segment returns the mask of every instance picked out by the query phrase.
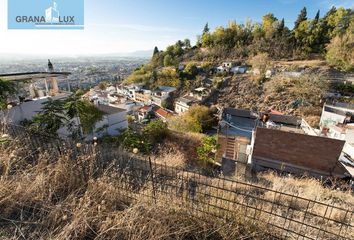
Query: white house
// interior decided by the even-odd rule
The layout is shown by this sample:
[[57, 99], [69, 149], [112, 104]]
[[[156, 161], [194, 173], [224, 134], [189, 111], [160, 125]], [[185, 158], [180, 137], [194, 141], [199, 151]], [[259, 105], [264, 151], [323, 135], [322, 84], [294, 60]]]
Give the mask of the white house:
[[150, 90], [144, 89], [140, 89], [142, 90], [134, 91], [134, 95], [133, 99], [138, 102], [139, 102], [149, 105], [151, 104], [151, 99], [152, 91]]
[[140, 90], [143, 88], [140, 85], [136, 84], [134, 84], [127, 86], [120, 84], [122, 85], [117, 86], [117, 90], [116, 88], [117, 93], [123, 96], [126, 96], [130, 98], [130, 99], [134, 99], [135, 97], [135, 92]]
[[106, 105], [97, 105], [96, 107], [104, 114], [102, 120], [96, 123], [95, 126], [93, 133], [87, 135], [86, 138], [88, 140], [92, 139], [94, 137], [101, 137], [105, 135], [115, 136], [120, 134], [120, 132], [128, 127], [127, 116], [127, 111], [123, 109], [118, 108]]
[[[7, 110], [1, 111], [0, 110], [0, 114], [1, 118], [10, 123], [16, 124], [20, 124], [22, 121], [27, 120], [31, 120], [37, 113], [41, 111], [44, 103], [47, 102], [49, 97], [41, 97], [43, 98], [38, 98], [31, 101], [24, 102]], [[50, 98], [54, 100], [64, 99], [70, 96], [70, 94], [68, 93], [63, 93], [63, 94], [51, 97]]]
[[147, 119], [148, 119], [149, 115], [152, 111], [152, 106], [144, 106], [140, 108], [137, 112], [138, 121], [141, 122]]
[[152, 103], [156, 105], [161, 107], [162, 103], [174, 92], [176, 91], [176, 88], [167, 86], [160, 86], [155, 90], [153, 91], [151, 97]]
[[331, 138], [345, 141], [348, 143], [353, 143], [354, 145], [354, 123], [350, 123], [352, 124], [344, 124], [346, 125], [340, 124], [329, 126], [327, 136]]
[[327, 128], [331, 126], [339, 124], [354, 123], [354, 104], [341, 103], [337, 102], [338, 103], [327, 103], [324, 105], [321, 117], [320, 124], [322, 128]]
[[175, 104], [175, 111], [177, 114], [181, 114], [189, 110], [190, 107], [198, 102], [199, 101], [195, 98], [187, 95], [187, 96], [182, 97], [177, 99], [176, 103]]

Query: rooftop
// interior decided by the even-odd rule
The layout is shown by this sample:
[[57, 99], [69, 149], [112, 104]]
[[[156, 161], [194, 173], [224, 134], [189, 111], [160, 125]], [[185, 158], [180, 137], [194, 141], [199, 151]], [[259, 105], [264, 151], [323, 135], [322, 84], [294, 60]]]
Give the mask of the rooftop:
[[[222, 118], [228, 123], [227, 126], [221, 127], [221, 134], [228, 135], [232, 135], [243, 136], [248, 138], [252, 138], [252, 131], [256, 129], [256, 127], [265, 127], [263, 123], [260, 120], [262, 113], [259, 113], [248, 110], [240, 109], [229, 108], [225, 108], [223, 112]], [[267, 126], [273, 128], [288, 132], [300, 133], [304, 133], [300, 126], [301, 126], [301, 119], [295, 116], [281, 115], [271, 113], [269, 116], [269, 121]]]
[[164, 118], [166, 118], [170, 116], [171, 114], [167, 111], [161, 108], [159, 108], [155, 110], [155, 113], [160, 116]]
[[172, 92], [178, 90], [174, 87], [168, 86], [160, 86], [155, 90], [158, 90], [168, 92]]
[[0, 74], [0, 78], [4, 80], [11, 81], [27, 81], [37, 79], [43, 79], [45, 78], [52, 77], [67, 76], [71, 74], [70, 72], [24, 72], [22, 73], [18, 73], [4, 74]]
[[139, 107], [139, 111], [143, 112], [147, 112], [151, 110], [151, 106], [144, 106], [140, 108]]
[[97, 104], [99, 105], [96, 105], [97, 108], [105, 114], [108, 115], [115, 114], [120, 112], [124, 112], [125, 110], [120, 108], [114, 107], [107, 105]]
[[191, 96], [187, 95], [184, 96], [179, 98], [178, 101], [181, 102], [182, 102], [188, 105], [199, 101], [195, 98]]
[[354, 110], [354, 104], [348, 103], [337, 102], [331, 102], [333, 103], [328, 103], [324, 104], [327, 106], [331, 106], [339, 108], [349, 109], [350, 110]]

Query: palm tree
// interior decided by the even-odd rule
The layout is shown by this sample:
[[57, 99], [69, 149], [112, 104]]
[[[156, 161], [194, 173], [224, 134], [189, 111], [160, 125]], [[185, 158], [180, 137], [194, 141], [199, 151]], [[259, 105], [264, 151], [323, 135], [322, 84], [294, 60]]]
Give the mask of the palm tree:
[[80, 138], [84, 133], [88, 133], [92, 131], [96, 123], [102, 119], [103, 114], [92, 104], [89, 101], [80, 99], [80, 95], [74, 95], [64, 100], [52, 100], [51, 98], [43, 104], [42, 110], [36, 114], [30, 124], [30, 128], [34, 130], [39, 130], [53, 135], [57, 135], [57, 131], [62, 127], [66, 126], [71, 133], [73, 138]]
[[62, 100], [54, 100], [50, 98], [43, 104], [42, 110], [39, 113], [34, 116], [31, 126], [33, 128], [36, 130], [40, 130], [50, 134], [53, 135], [57, 135], [57, 131], [63, 126], [68, 123], [69, 119], [65, 112], [64, 103]]
[[73, 133], [77, 134], [81, 137], [83, 133], [88, 133], [92, 131], [96, 123], [101, 120], [103, 115], [101, 111], [100, 111], [92, 104], [89, 101], [80, 99], [78, 95], [74, 95], [72, 96], [66, 100], [64, 108], [65, 108], [67, 114], [70, 119], [77, 119], [79, 125], [77, 130], [73, 129]]

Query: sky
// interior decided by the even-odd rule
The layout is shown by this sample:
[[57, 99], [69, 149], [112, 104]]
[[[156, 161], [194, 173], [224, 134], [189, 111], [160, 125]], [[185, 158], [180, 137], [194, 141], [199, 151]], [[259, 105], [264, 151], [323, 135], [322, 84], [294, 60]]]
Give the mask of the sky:
[[[75, 55], [106, 54], [131, 52], [145, 50], [152, 50], [156, 45], [160, 50], [180, 39], [188, 38], [194, 43], [197, 35], [201, 32], [207, 21], [211, 30], [218, 26], [226, 26], [229, 20], [234, 20], [240, 24], [249, 18], [255, 21], [260, 21], [262, 16], [271, 12], [279, 19], [284, 18], [287, 26], [292, 28], [295, 20], [301, 9], [306, 6], [309, 18], [313, 18], [319, 9], [322, 17], [331, 6], [353, 8], [354, 0], [85, 0], [85, 30], [7, 30], [7, 2], [12, 0], [0, 0], [0, 55], [11, 54], [33, 55], [48, 54], [68, 56]], [[60, 0], [56, 1], [60, 4]]]

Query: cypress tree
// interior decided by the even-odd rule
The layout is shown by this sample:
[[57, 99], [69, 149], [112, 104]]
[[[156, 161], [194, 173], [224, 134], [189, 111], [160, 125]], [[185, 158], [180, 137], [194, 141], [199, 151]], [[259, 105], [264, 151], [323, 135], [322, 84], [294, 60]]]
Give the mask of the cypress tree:
[[307, 20], [307, 11], [305, 6], [301, 11], [299, 15], [298, 16], [297, 21], [296, 19], [294, 29], [298, 28], [298, 27], [300, 24], [302, 22], [306, 20]]
[[153, 56], [155, 56], [158, 52], [159, 54], [159, 51], [156, 45], [153, 52]]

